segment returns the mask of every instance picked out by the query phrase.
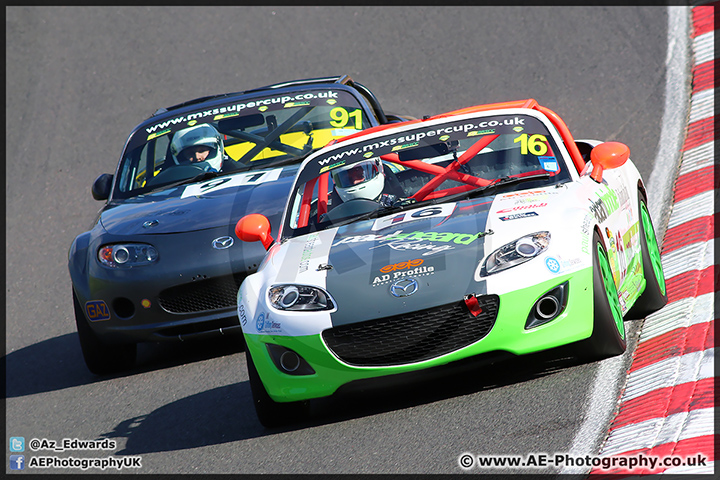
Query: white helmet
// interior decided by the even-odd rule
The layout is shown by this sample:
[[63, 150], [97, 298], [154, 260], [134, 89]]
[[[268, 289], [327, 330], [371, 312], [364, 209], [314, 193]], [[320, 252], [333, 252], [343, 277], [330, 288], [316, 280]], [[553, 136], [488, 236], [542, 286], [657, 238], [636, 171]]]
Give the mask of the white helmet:
[[191, 127], [176, 132], [171, 143], [170, 148], [173, 158], [178, 165], [190, 164], [191, 162], [187, 152], [184, 151], [190, 147], [203, 146], [209, 147], [210, 151], [205, 160], [201, 162], [194, 162], [193, 164], [203, 167], [208, 171], [220, 171], [223, 159], [224, 149], [224, 145], [221, 136], [214, 127], [208, 124], [203, 124]]
[[340, 168], [332, 172], [333, 181], [336, 189], [343, 202], [359, 198], [374, 200], [381, 194], [384, 188], [385, 179], [383, 170], [383, 166], [380, 160], [378, 158], [364, 161]]

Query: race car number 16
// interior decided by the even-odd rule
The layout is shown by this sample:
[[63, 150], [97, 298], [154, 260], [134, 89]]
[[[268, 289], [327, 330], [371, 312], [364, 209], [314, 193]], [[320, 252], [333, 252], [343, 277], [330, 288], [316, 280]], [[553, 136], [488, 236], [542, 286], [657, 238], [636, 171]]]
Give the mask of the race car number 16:
[[455, 203], [449, 203], [420, 209], [410, 212], [403, 212], [397, 215], [381, 218], [375, 221], [372, 230], [374, 231], [393, 226], [397, 226], [404, 223], [421, 219], [425, 219], [435, 217], [447, 217], [451, 215], [455, 208]]
[[548, 150], [547, 142], [547, 138], [544, 136], [539, 134], [535, 134], [528, 137], [528, 134], [522, 134], [514, 140], [514, 144], [520, 142], [521, 146], [521, 154], [526, 155], [530, 153], [537, 156], [541, 156], [546, 154]]

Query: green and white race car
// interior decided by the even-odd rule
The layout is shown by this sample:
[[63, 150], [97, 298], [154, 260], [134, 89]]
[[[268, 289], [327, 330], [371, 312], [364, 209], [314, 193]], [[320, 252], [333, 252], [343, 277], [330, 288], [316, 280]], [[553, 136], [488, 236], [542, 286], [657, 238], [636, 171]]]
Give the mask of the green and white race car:
[[623, 353], [626, 347], [624, 319], [642, 317], [667, 303], [659, 250], [647, 206], [647, 191], [625, 145], [616, 142], [576, 141], [558, 115], [531, 99], [472, 107], [424, 119], [372, 128], [338, 140], [306, 158], [296, 176], [278, 233], [271, 232], [267, 219], [258, 213], [244, 216], [234, 231], [243, 241], [260, 241], [268, 251], [257, 272], [245, 278], [238, 293], [238, 315], [245, 338], [250, 382], [259, 419], [267, 427], [301, 418], [307, 400], [331, 395], [340, 389], [386, 376], [426, 370], [470, 358], [494, 360], [574, 344], [579, 355], [592, 360]]

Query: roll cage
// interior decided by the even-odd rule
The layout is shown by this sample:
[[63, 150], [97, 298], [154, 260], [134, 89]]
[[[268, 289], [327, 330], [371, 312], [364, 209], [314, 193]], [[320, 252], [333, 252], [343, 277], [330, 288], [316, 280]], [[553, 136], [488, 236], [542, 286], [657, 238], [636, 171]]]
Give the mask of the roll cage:
[[[398, 152], [380, 155], [381, 160], [406, 168], [410, 168], [433, 177], [409, 198], [417, 202], [439, 198], [470, 191], [480, 187], [486, 187], [498, 181], [485, 178], [461, 171], [466, 164], [501, 135], [497, 134], [488, 134], [482, 136], [459, 156], [445, 166], [430, 163], [420, 160], [401, 160]], [[549, 109], [541, 106], [533, 99], [527, 100], [475, 106], [419, 120], [414, 120], [404, 123], [409, 124], [491, 110], [526, 108], [537, 110], [549, 119], [560, 135], [570, 154], [574, 166], [580, 173], [585, 166], [585, 162], [567, 127], [560, 117]], [[306, 182], [303, 190], [296, 228], [305, 228], [309, 223], [316, 207], [318, 220], [328, 212], [328, 200], [329, 172], [324, 172], [317, 177]], [[335, 144], [388, 129], [391, 125], [382, 125], [336, 140], [330, 144]], [[464, 184], [458, 186], [437, 190], [447, 179]], [[512, 175], [509, 177], [525, 177], [541, 174], [541, 169]], [[556, 173], [547, 173], [551, 178]], [[315, 202], [315, 191], [317, 191], [317, 201]]]

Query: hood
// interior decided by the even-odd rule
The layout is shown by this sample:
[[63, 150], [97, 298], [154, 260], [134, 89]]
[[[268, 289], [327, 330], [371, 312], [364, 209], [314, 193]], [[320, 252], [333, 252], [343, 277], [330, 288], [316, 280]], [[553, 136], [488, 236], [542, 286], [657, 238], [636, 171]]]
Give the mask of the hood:
[[245, 172], [216, 178], [202, 182], [172, 188], [132, 198], [117, 204], [110, 204], [100, 213], [100, 221], [105, 230], [114, 235], [164, 234], [188, 232], [225, 226], [235, 223], [247, 213], [262, 213], [270, 219], [273, 229], [277, 230], [297, 168], [297, 166], [256, 172]]
[[[334, 326], [396, 315], [461, 301], [466, 293], [486, 294], [485, 281], [474, 281], [474, 273], [479, 261], [485, 256], [486, 223], [493, 199], [487, 198], [415, 209], [387, 217], [350, 224], [333, 231], [306, 236], [299, 244], [291, 246], [281, 268], [280, 276], [290, 280], [289, 269], [298, 283], [312, 282], [311, 278], [317, 275], [316, 266], [327, 262], [332, 268], [326, 270], [325, 286], [339, 308], [330, 315]], [[401, 288], [414, 281], [418, 284], [409, 286], [404, 293]], [[390, 291], [395, 283], [395, 295]], [[311, 262], [302, 262], [309, 257]]]

